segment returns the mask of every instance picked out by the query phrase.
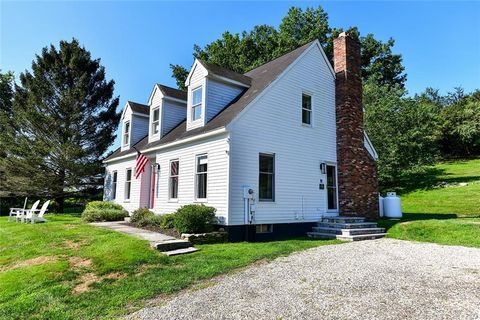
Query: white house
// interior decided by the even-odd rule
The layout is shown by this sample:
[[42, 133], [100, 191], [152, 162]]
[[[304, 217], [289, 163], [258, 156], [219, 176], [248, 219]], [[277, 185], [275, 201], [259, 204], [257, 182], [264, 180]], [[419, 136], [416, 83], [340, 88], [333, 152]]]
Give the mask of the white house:
[[[232, 239], [242, 239], [245, 234], [284, 236], [303, 234], [322, 217], [342, 214], [374, 217], [378, 214], [376, 185], [375, 150], [364, 133], [361, 99], [360, 52], [358, 41], [347, 34], [342, 34], [335, 42], [335, 71], [318, 41], [314, 41], [244, 74], [240, 74], [199, 60], [195, 61], [186, 81], [187, 93], [161, 85], [155, 85], [146, 105], [128, 101], [121, 117], [122, 146], [104, 160], [106, 165], [105, 200], [115, 201], [131, 212], [140, 207], [148, 207], [157, 214], [172, 213], [182, 205], [196, 203], [216, 207], [219, 224], [229, 230]], [[145, 172], [137, 179], [133, 178], [137, 149], [151, 160]]]

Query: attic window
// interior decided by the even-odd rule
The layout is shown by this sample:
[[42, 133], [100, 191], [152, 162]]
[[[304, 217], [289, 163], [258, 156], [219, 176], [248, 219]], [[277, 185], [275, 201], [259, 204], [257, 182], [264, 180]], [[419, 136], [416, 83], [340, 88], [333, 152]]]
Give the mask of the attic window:
[[192, 122], [201, 118], [202, 108], [202, 86], [200, 86], [192, 91]]
[[129, 145], [130, 131], [130, 123], [131, 122], [127, 121], [124, 123], [123, 140], [123, 145], [125, 146]]
[[152, 127], [152, 134], [155, 135], [159, 133], [159, 109], [158, 107], [153, 110]]

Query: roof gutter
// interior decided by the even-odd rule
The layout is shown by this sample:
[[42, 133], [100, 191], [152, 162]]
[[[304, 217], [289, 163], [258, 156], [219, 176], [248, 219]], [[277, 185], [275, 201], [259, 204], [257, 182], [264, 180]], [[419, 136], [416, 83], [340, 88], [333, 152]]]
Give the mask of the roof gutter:
[[[146, 149], [140, 151], [144, 154], [155, 151], [161, 150], [172, 147], [195, 141], [200, 140], [228, 132], [225, 127], [221, 127], [221, 128], [206, 132], [206, 133], [182, 139], [154, 147]], [[136, 156], [135, 152], [122, 156], [107, 160], [104, 160], [103, 163], [107, 163], [112, 162], [119, 160], [125, 159]]]

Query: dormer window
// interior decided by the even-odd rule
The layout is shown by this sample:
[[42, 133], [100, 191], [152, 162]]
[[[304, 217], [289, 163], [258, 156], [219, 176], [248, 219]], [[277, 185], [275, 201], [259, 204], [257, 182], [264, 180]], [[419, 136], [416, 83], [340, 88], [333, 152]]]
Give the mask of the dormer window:
[[200, 119], [201, 118], [202, 110], [202, 86], [200, 86], [192, 91], [192, 121], [195, 121]]
[[153, 108], [152, 126], [152, 135], [157, 135], [159, 132], [160, 123], [159, 122], [159, 114], [160, 108], [158, 107], [154, 109]]
[[123, 144], [124, 146], [129, 145], [130, 137], [130, 121], [128, 121], [124, 123], [123, 141]]

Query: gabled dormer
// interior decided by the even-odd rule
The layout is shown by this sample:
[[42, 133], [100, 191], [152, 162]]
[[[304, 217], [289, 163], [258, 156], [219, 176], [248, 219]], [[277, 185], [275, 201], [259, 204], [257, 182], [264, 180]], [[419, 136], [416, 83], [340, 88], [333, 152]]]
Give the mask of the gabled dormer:
[[187, 78], [185, 84], [188, 89], [187, 118], [187, 130], [189, 130], [204, 126], [231, 102], [245, 90], [250, 87], [251, 81], [249, 77], [215, 65], [196, 59]]
[[149, 106], [149, 112], [150, 118], [148, 135], [149, 133], [149, 143], [158, 140], [183, 121], [185, 120], [187, 112], [187, 92], [182, 91], [159, 84], [155, 84], [148, 102]]
[[131, 101], [127, 101], [122, 113], [121, 120], [121, 151], [127, 150], [147, 135], [148, 131], [149, 115], [149, 106], [137, 103]]

